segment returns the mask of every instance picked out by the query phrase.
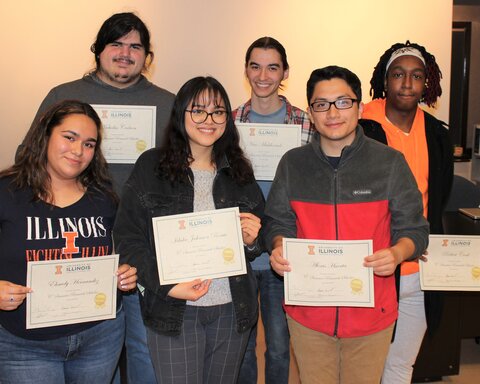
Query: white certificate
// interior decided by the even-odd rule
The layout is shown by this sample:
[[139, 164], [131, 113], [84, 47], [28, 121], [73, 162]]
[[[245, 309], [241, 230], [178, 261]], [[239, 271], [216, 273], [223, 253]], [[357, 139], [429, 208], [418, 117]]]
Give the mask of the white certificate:
[[372, 254], [372, 240], [338, 241], [298, 239], [283, 238], [283, 256], [290, 262], [291, 272], [284, 273], [285, 303], [291, 305], [314, 306], [333, 306], [374, 307], [374, 288], [373, 269], [364, 267], [363, 263], [365, 257]]
[[190, 281], [199, 278], [204, 279], [225, 277], [237, 275], [246, 274], [246, 263], [238, 207], [152, 218], [153, 225], [159, 277], [161, 285]]
[[438, 235], [430, 235], [428, 249], [427, 262], [419, 261], [420, 269], [420, 281], [422, 290], [465, 291], [480, 291], [480, 236]]
[[27, 315], [26, 322], [26, 329], [47, 327], [115, 318], [116, 314], [117, 282], [118, 254], [86, 258], [79, 258], [64, 260], [36, 261], [27, 263], [27, 284], [34, 292], [27, 294], [26, 311]]
[[301, 125], [291, 124], [264, 124], [242, 123], [236, 123], [240, 136], [240, 143], [242, 148], [252, 163], [253, 168], [256, 179], [270, 181], [274, 179], [275, 173], [279, 162], [282, 156], [289, 150], [301, 145]]
[[155, 146], [156, 118], [156, 106], [109, 105], [102, 105], [94, 104], [93, 107], [101, 119], [104, 130], [104, 135], [102, 145], [102, 151], [108, 163], [135, 163], [140, 154], [149, 149]]

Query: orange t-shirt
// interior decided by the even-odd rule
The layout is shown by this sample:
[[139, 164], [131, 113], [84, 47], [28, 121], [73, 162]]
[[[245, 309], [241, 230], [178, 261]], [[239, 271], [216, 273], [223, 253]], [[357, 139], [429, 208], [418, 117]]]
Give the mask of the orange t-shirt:
[[[398, 128], [387, 119], [385, 111], [386, 99], [375, 99], [364, 106], [362, 118], [374, 120], [381, 124], [385, 132], [388, 145], [403, 153], [410, 168], [414, 176], [422, 196], [423, 208], [423, 215], [427, 218], [428, 200], [428, 175], [429, 171], [427, 142], [426, 141], [424, 111], [418, 107], [411, 130], [408, 134]], [[406, 275], [414, 273], [419, 271], [418, 262], [403, 262], [401, 268], [401, 274]]]

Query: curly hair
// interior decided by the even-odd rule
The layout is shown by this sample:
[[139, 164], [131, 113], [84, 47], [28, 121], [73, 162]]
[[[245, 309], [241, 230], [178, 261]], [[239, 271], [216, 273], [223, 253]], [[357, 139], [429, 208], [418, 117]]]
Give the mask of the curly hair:
[[158, 172], [159, 177], [166, 178], [172, 182], [188, 182], [189, 169], [190, 165], [194, 160], [192, 156], [189, 140], [185, 125], [185, 112], [191, 102], [197, 102], [206, 92], [209, 100], [212, 100], [217, 106], [223, 100], [227, 114], [225, 133], [213, 144], [212, 162], [219, 164], [225, 157], [229, 163], [229, 171], [232, 178], [240, 185], [245, 184], [254, 180], [253, 170], [250, 162], [245, 156], [239, 144], [240, 140], [239, 134], [233, 119], [230, 101], [224, 88], [214, 77], [195, 77], [184, 84], [179, 91], [175, 99], [170, 118], [165, 135], [165, 140], [161, 150]]
[[110, 195], [115, 202], [119, 200], [114, 192], [106, 161], [102, 153], [101, 146], [102, 139], [101, 122], [95, 110], [88, 104], [75, 100], [64, 100], [48, 109], [38, 122], [32, 126], [27, 133], [22, 145], [17, 153], [14, 165], [0, 172], [0, 177], [12, 177], [12, 185], [18, 189], [28, 188], [32, 190], [34, 200], [54, 201], [51, 183], [51, 178], [47, 169], [48, 159], [48, 148], [50, 136], [54, 128], [59, 125], [69, 116], [75, 114], [85, 115], [92, 119], [97, 128], [97, 142], [94, 155], [89, 165], [77, 178], [83, 187], [96, 189]]
[[421, 101], [430, 107], [434, 107], [438, 99], [442, 93], [442, 89], [440, 83], [442, 76], [440, 69], [433, 55], [426, 51], [425, 47], [422, 46], [415, 43], [411, 43], [408, 39], [405, 43], [398, 43], [391, 46], [380, 58], [379, 62], [375, 67], [370, 82], [371, 86], [370, 91], [370, 95], [373, 99], [382, 98], [382, 99], [386, 98], [386, 93], [384, 83], [387, 74], [386, 71], [386, 66], [393, 53], [399, 49], [409, 47], [417, 49], [422, 55], [425, 61], [425, 66], [426, 78], [424, 94]]

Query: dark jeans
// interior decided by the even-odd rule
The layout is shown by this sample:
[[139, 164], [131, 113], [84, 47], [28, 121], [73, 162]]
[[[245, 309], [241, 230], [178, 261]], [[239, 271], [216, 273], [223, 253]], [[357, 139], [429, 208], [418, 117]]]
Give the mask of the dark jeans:
[[152, 384], [156, 383], [154, 371], [148, 348], [146, 336], [146, 329], [143, 323], [138, 294], [137, 290], [136, 293], [124, 294], [123, 298], [123, 302], [126, 318], [126, 336], [125, 340], [127, 367], [127, 371], [128, 383], [137, 384]]
[[123, 357], [126, 361], [126, 372], [122, 371], [122, 375], [125, 375], [126, 377], [120, 375], [120, 367], [117, 367], [112, 384], [128, 383], [129, 384], [156, 384], [156, 379], [147, 344], [146, 333], [146, 329], [144, 325], [141, 312], [138, 289], [133, 292], [124, 293], [122, 296], [125, 319], [126, 332], [125, 337], [125, 356]]
[[[266, 348], [265, 357], [265, 384], [288, 384], [290, 355], [289, 335], [285, 312], [283, 311], [284, 290], [283, 279], [270, 269], [268, 270], [254, 270], [260, 294], [260, 306], [262, 321], [265, 331]], [[257, 329], [255, 325], [251, 332], [245, 355], [241, 366], [238, 384], [253, 384], [257, 383], [257, 363], [255, 350], [256, 344]]]

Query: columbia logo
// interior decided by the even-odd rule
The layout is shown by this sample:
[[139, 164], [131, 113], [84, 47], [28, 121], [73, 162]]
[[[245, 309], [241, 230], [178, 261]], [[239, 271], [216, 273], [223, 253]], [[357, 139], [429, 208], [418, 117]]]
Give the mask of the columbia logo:
[[370, 189], [361, 189], [359, 190], [354, 190], [353, 193], [354, 196], [363, 195], [370, 195], [372, 194], [372, 190]]

